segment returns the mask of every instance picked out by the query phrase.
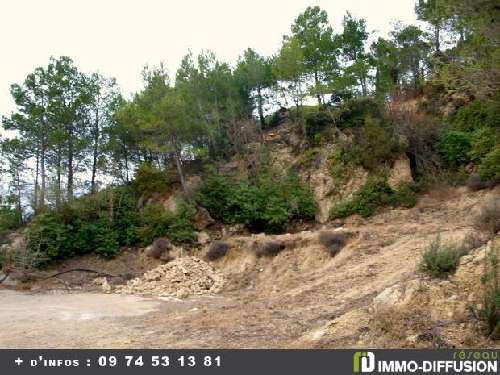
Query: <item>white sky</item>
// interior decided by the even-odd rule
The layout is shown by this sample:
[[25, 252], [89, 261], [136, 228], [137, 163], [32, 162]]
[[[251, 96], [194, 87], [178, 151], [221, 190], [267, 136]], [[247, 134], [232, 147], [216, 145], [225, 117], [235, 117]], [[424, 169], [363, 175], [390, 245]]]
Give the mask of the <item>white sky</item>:
[[348, 10], [355, 16], [367, 19], [368, 29], [384, 35], [390, 30], [393, 21], [400, 20], [405, 23], [415, 23], [414, 0], [327, 0], [323, 1], [301, 0], [178, 0], [174, 1], [162, 0], [0, 0], [0, 47], [2, 51], [0, 65], [0, 115], [6, 115], [15, 109], [8, 89], [11, 83], [20, 83], [37, 66], [46, 65], [50, 56], [69, 55], [80, 69], [86, 72], [98, 71], [109, 77], [115, 77], [126, 95], [140, 89], [142, 83], [140, 72], [145, 64], [155, 65], [162, 61], [166, 64], [170, 74], [174, 75], [180, 61], [190, 48], [195, 54], [204, 49], [212, 49], [220, 59], [233, 63], [244, 49], [252, 47], [262, 54], [269, 55], [276, 51], [284, 34], [289, 33], [291, 23], [308, 5], [318, 5], [328, 12], [331, 23], [335, 30], [339, 31], [343, 15]]

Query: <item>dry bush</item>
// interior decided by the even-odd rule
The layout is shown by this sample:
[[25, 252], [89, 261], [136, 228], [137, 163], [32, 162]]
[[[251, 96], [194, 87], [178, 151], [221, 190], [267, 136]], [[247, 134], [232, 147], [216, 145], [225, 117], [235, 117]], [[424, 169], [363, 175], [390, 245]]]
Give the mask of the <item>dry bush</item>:
[[418, 110], [416, 101], [411, 101], [405, 102], [396, 101], [389, 103], [386, 111], [388, 119], [393, 126], [396, 135], [400, 142], [405, 146], [412, 165], [412, 172], [421, 175], [428, 173], [432, 174], [438, 171], [441, 163], [440, 158], [435, 146], [439, 135], [439, 125], [435, 118]]
[[479, 213], [476, 218], [474, 223], [476, 228], [482, 231], [493, 235], [500, 231], [500, 198], [493, 198], [486, 202], [480, 209]]
[[327, 250], [332, 257], [339, 253], [341, 249], [345, 246], [348, 238], [348, 234], [341, 232], [337, 232], [323, 231], [325, 232], [320, 232], [318, 237], [319, 241]]
[[166, 238], [157, 238], [146, 253], [146, 255], [153, 258], [158, 259], [165, 253], [170, 251], [172, 247], [171, 242]]
[[229, 250], [231, 246], [229, 243], [222, 241], [214, 241], [210, 246], [208, 251], [206, 255], [207, 259], [211, 261], [214, 261], [221, 258], [225, 256]]
[[261, 243], [257, 246], [256, 254], [258, 257], [267, 256], [275, 256], [286, 248], [285, 242], [276, 240], [274, 241], [268, 241]]
[[243, 152], [246, 145], [253, 142], [258, 142], [262, 140], [262, 134], [260, 124], [253, 120], [242, 120], [225, 125], [225, 133], [230, 144], [234, 152], [239, 153]]
[[475, 173], [474, 173], [469, 176], [469, 177], [467, 181], [467, 185], [470, 190], [473, 191], [477, 191], [485, 189], [491, 187], [491, 183], [485, 181], [481, 178], [479, 174]]
[[[436, 323], [429, 319], [429, 313], [423, 309], [419, 308], [401, 307], [403, 308], [393, 308], [376, 312], [371, 319], [373, 331], [378, 340], [385, 341], [388, 346], [407, 347], [411, 346], [423, 348], [428, 347], [433, 347], [442, 348], [448, 346], [443, 338], [439, 333]], [[413, 335], [408, 334], [413, 331]]]

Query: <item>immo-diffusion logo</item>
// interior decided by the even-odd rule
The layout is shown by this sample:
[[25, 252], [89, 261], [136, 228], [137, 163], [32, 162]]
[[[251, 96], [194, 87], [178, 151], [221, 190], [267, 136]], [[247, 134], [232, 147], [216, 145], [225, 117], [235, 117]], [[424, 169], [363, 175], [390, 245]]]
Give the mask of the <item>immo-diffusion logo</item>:
[[374, 353], [370, 352], [355, 352], [353, 358], [353, 373], [369, 373], [375, 371], [375, 357]]
[[405, 374], [410, 373], [443, 373], [448, 374], [471, 373], [487, 373], [498, 374], [498, 353], [494, 352], [489, 353], [473, 352], [473, 356], [467, 357], [465, 351], [459, 359], [455, 354], [452, 358], [446, 358], [446, 353], [443, 354], [443, 359], [411, 359], [413, 360], [397, 359], [402, 354], [394, 353], [394, 359], [387, 360], [381, 359], [376, 360], [374, 352], [354, 352], [353, 359], [353, 373], [401, 373]]

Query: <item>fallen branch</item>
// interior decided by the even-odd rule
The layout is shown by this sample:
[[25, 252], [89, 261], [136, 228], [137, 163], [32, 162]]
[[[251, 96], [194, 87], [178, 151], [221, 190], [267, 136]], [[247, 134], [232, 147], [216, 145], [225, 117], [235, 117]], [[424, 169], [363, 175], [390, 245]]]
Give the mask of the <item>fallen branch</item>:
[[7, 279], [9, 275], [9, 273], [5, 273], [4, 277], [0, 280], [0, 284], [4, 282], [3, 281]]
[[106, 277], [117, 278], [122, 276], [117, 276], [102, 272], [89, 269], [77, 268], [76, 269], [72, 269], [54, 274], [54, 275], [49, 276], [42, 279], [40, 280], [45, 280], [56, 277], [61, 276], [61, 275], [73, 272], [80, 272], [93, 273], [100, 277]]

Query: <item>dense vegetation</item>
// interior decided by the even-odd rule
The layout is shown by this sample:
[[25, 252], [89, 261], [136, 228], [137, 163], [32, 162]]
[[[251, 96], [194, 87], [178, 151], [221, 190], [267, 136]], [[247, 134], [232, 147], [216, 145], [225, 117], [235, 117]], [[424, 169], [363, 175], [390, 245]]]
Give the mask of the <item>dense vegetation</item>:
[[310, 220], [314, 218], [315, 212], [315, 203], [311, 191], [300, 183], [298, 177], [293, 175], [283, 176], [266, 171], [260, 173], [252, 180], [237, 181], [226, 176], [216, 175], [208, 177], [198, 191], [198, 196], [202, 205], [207, 208], [213, 218], [228, 224], [245, 224], [251, 231], [260, 232], [278, 233], [286, 229], [287, 225], [294, 219], [301, 219]]
[[[427, 30], [411, 25], [397, 24], [387, 38], [380, 37], [370, 44], [366, 21], [346, 13], [340, 30], [332, 29], [326, 12], [315, 5], [297, 16], [274, 56], [263, 56], [252, 49], [245, 50], [234, 66], [220, 60], [209, 50], [196, 56], [189, 52], [182, 60], [175, 77], [169, 77], [162, 65], [143, 68], [144, 87], [129, 100], [122, 96], [114, 79], [81, 72], [69, 57], [51, 58], [47, 65], [36, 68], [24, 81], [10, 86], [17, 110], [1, 119], [4, 129], [13, 131], [14, 136], [1, 140], [2, 180], [6, 184], [0, 204], [0, 234], [29, 222], [28, 248], [53, 260], [94, 251], [105, 256], [115, 255], [120, 246], [150, 243], [156, 237], [167, 236], [174, 242], [194, 241], [192, 218], [199, 204], [205, 206], [214, 218], [228, 224], [243, 224], [253, 231], [281, 232], [293, 221], [313, 219], [316, 208], [310, 191], [292, 174], [267, 170], [246, 178], [226, 176], [211, 172], [211, 166], [245, 154], [247, 144], [261, 141], [263, 129], [279, 124], [285, 111], [303, 141], [296, 150], [304, 154], [304, 167], [325, 143], [336, 144], [330, 158], [330, 171], [339, 187], [355, 167], [369, 171], [371, 180], [349, 201], [336, 206], [331, 213], [337, 218], [356, 213], [369, 217], [378, 206], [412, 206], [415, 202], [414, 186], [391, 190], [383, 176], [397, 154], [405, 153], [411, 158], [413, 177], [422, 178], [448, 172], [474, 171], [484, 183], [494, 184], [500, 181], [500, 127], [498, 21], [499, 8], [493, 0], [418, 0], [415, 9], [420, 20], [427, 22]], [[155, 204], [154, 197], [165, 193], [180, 183], [186, 200], [174, 214]], [[206, 175], [198, 191], [191, 191], [186, 176], [197, 162]], [[417, 111], [400, 109], [414, 98], [419, 99]], [[271, 108], [288, 107], [269, 115]], [[304, 106], [310, 100], [317, 101], [317, 106]]]

